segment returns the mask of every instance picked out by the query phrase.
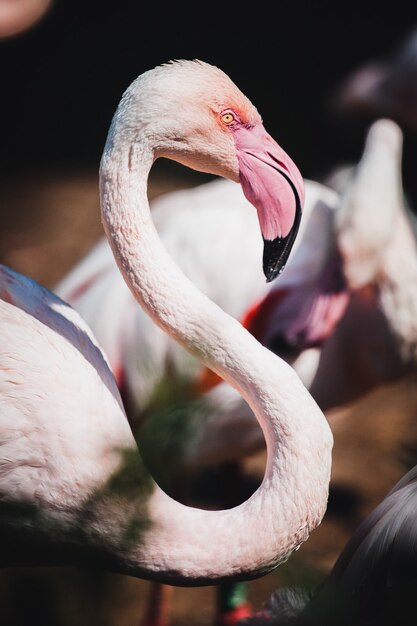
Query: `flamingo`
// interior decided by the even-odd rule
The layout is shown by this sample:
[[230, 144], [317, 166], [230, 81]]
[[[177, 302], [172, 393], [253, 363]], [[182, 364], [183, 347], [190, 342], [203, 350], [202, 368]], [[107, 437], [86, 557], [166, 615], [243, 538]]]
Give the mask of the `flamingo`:
[[[240, 459], [265, 447], [264, 436], [251, 410], [238, 391], [217, 377], [158, 327], [136, 304], [116, 265], [107, 238], [102, 238], [55, 287], [54, 291], [75, 308], [90, 325], [104, 350], [115, 375], [133, 431], [137, 432], [149, 467], [167, 489], [179, 484], [183, 499], [189, 497], [183, 484], [190, 485], [205, 469], [225, 464], [222, 469], [223, 480], [241, 481]], [[273, 299], [275, 308], [282, 292], [290, 306], [268, 327], [289, 326], [295, 316], [294, 307], [300, 303], [292, 294], [310, 291], [309, 304], [314, 301], [319, 310], [324, 297], [311, 287], [317, 283], [317, 276], [328, 263], [328, 257], [335, 254], [332, 233], [333, 214], [339, 200], [337, 193], [315, 181], [305, 180], [305, 201], [300, 228], [285, 270], [274, 283], [266, 283], [257, 261], [262, 253], [261, 241], [257, 235], [256, 214], [239, 187], [229, 180], [219, 178], [194, 188], [167, 193], [151, 203], [154, 224], [165, 247], [187, 276], [226, 312], [241, 320], [254, 335], [257, 329], [248, 326], [261, 321], [261, 305], [272, 286], [278, 281], [281, 287]], [[321, 306], [322, 316], [314, 322], [315, 332], [301, 353], [280, 353], [292, 364], [304, 383], [316, 368], [320, 343], [342, 312], [347, 293], [339, 288], [339, 280], [333, 291], [330, 287], [326, 292], [327, 305]], [[217, 624], [229, 624], [251, 610], [243, 584], [219, 586], [217, 592]], [[157, 585], [150, 588], [147, 621], [167, 622], [169, 589], [162, 590]], [[164, 412], [153, 410], [153, 399], [162, 386], [171, 404], [178, 402], [178, 387], [186, 389], [182, 402], [181, 425]], [[235, 495], [218, 500], [222, 506], [231, 506], [236, 503]], [[229, 237], [239, 239], [240, 246], [222, 245]], [[304, 306], [305, 327], [313, 328], [308, 315], [308, 306]], [[235, 267], [244, 270], [243, 279], [235, 280]], [[203, 398], [203, 408], [196, 398], [196, 393]], [[301, 315], [297, 315], [298, 327], [302, 324]]]
[[308, 625], [332, 626], [336, 624], [354, 624], [358, 626], [390, 626], [394, 624], [415, 624], [417, 617], [415, 590], [417, 579], [417, 543], [415, 517], [417, 502], [417, 466], [413, 467], [394, 486], [380, 503], [359, 525], [343, 549], [330, 572], [316, 589], [286, 588], [276, 590], [258, 613], [238, 622], [239, 626], [295, 626]]
[[303, 181], [294, 163], [266, 132], [256, 109], [221, 70], [200, 61], [176, 61], [159, 66], [139, 76], [125, 92], [112, 120], [100, 167], [101, 210], [103, 226], [121, 273], [144, 311], [162, 328], [242, 394], [262, 426], [269, 453], [264, 481], [249, 500], [230, 510], [208, 511], [187, 507], [173, 500], [155, 483], [143, 463], [125, 413], [117, 385], [104, 354], [88, 326], [69, 305], [33, 281], [3, 266], [1, 273], [1, 400], [3, 421], [0, 470], [2, 565], [93, 564], [116, 572], [177, 585], [199, 585], [260, 576], [282, 564], [320, 522], [326, 509], [331, 463], [332, 436], [325, 417], [292, 368], [258, 342], [240, 324], [201, 293], [175, 265], [158, 238], [149, 209], [146, 192], [147, 178], [154, 159], [161, 157], [172, 158], [188, 166], [239, 181], [245, 194], [257, 209], [265, 245], [263, 261], [267, 281], [273, 280], [285, 265], [297, 232], [303, 198]]
[[415, 174], [415, 164], [417, 152], [417, 90], [416, 86], [417, 70], [417, 27], [412, 25], [389, 51], [378, 57], [371, 58], [356, 68], [337, 85], [331, 97], [330, 107], [339, 120], [339, 124], [345, 125], [350, 136], [356, 134], [376, 120], [383, 118], [388, 118], [396, 122], [404, 132], [405, 146], [403, 169], [404, 188], [414, 210], [417, 205], [417, 190]]
[[[417, 353], [417, 291], [414, 287], [417, 279], [417, 245], [404, 197], [401, 170], [401, 162], [403, 134], [399, 125], [392, 120], [382, 118], [373, 123], [369, 129], [363, 154], [341, 198], [341, 205], [335, 216], [335, 232], [342, 261], [343, 271], [350, 293], [347, 309], [329, 340], [324, 344], [316, 373], [309, 389], [323, 410], [351, 401], [384, 382], [393, 381], [415, 369]], [[334, 374], [331, 386], [325, 383], [330, 370]]]

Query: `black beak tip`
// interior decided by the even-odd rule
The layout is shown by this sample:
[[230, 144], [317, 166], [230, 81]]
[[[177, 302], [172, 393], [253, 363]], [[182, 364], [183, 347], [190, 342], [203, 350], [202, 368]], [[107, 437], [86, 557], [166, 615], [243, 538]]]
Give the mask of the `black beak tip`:
[[269, 283], [271, 282], [281, 274], [285, 266], [286, 265], [279, 265], [275, 267], [267, 266], [264, 265], [263, 269], [265, 277], [266, 277], [266, 282]]
[[287, 261], [292, 245], [290, 244], [288, 236], [283, 238], [279, 237], [271, 241], [264, 239], [263, 266], [264, 275], [265, 275], [267, 284], [268, 283], [272, 282], [283, 270]]

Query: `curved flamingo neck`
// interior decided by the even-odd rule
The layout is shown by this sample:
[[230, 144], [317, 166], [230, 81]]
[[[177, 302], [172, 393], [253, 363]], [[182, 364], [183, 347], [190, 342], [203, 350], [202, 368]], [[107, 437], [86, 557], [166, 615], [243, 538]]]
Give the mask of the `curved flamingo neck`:
[[267, 469], [262, 485], [249, 500], [235, 508], [224, 511], [203, 511], [180, 505], [157, 488], [151, 496], [148, 506], [151, 522], [144, 544], [137, 548], [136, 562], [148, 572], [164, 570], [164, 580], [201, 582], [233, 576], [253, 576], [270, 570], [286, 559], [320, 522], [326, 509], [330, 474], [332, 439], [327, 421], [292, 369], [280, 359], [264, 348], [233, 318], [225, 313], [194, 286], [173, 262], [160, 241], [153, 224], [146, 191], [149, 172], [155, 157], [152, 147], [147, 142], [125, 145], [111, 134], [102, 158], [100, 177], [103, 225], [121, 272], [137, 300], [158, 325], [239, 391], [253, 410], [264, 432], [268, 453]]

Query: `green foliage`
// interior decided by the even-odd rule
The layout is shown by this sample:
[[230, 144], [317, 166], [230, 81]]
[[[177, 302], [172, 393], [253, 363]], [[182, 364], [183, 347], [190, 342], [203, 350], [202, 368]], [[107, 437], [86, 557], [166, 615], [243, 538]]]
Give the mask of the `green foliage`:
[[122, 461], [120, 467], [117, 472], [113, 474], [101, 493], [113, 493], [119, 496], [136, 497], [145, 497], [150, 494], [152, 485], [152, 479], [139, 454], [136, 448], [120, 450]]
[[182, 463], [186, 446], [193, 439], [198, 422], [208, 416], [210, 409], [207, 403], [198, 396], [190, 384], [180, 379], [172, 379], [163, 381], [156, 391], [145, 414], [140, 427], [136, 434], [139, 447], [145, 463], [158, 483], [164, 490], [169, 491], [175, 488], [176, 480], [180, 478], [183, 470]]

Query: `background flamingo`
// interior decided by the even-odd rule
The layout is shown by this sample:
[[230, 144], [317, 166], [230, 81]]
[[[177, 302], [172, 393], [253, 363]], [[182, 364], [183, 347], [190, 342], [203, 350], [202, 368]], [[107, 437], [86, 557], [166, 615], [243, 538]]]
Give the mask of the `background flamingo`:
[[[295, 484], [286, 492], [296, 495], [299, 481], [308, 513], [297, 507], [304, 524], [291, 519], [295, 534], [288, 534], [288, 519], [284, 519], [286, 540], [271, 546], [271, 529], [256, 541], [258, 554], [254, 561], [245, 538], [246, 566], [241, 552], [233, 557], [232, 542], [204, 566], [205, 557], [197, 548], [204, 527], [203, 545], [207, 546], [211, 523], [236, 538], [232, 520], [243, 508], [248, 515], [260, 500], [267, 504], [269, 484], [275, 493], [274, 480], [281, 471], [274, 463], [267, 466], [268, 480], [246, 504], [230, 511], [211, 513], [181, 508], [153, 484], [143, 468], [142, 495], [137, 510], [133, 496], [139, 482], [126, 484], [125, 499], [119, 489], [122, 456], [139, 469], [140, 462], [112, 377], [101, 352], [92, 342], [89, 333], [72, 310], [30, 281], [4, 269], [3, 308], [7, 366], [4, 370], [5, 409], [20, 445], [22, 428], [27, 439], [38, 437], [39, 427], [34, 434], [27, 420], [36, 416], [42, 431], [43, 462], [28, 459], [25, 446], [13, 461], [14, 440], [7, 436], [4, 446], [4, 527], [9, 537], [3, 551], [5, 563], [47, 562], [58, 557], [45, 550], [44, 542], [60, 543], [59, 562], [82, 562], [92, 554], [101, 553], [101, 565], [118, 571], [177, 583], [198, 584], [218, 578], [256, 575], [280, 564], [322, 518], [326, 504], [332, 439], [325, 420], [293, 371], [268, 351], [263, 350], [242, 327], [199, 294], [173, 265], [155, 234], [146, 199], [146, 177], [155, 157], [166, 156], [237, 179], [250, 184], [252, 175], [246, 167], [249, 159], [260, 181], [266, 177], [288, 204], [282, 206], [271, 196], [248, 192], [259, 211], [265, 239], [278, 245], [268, 246], [263, 265], [269, 280], [282, 265], [277, 249], [288, 255], [302, 196], [302, 181], [294, 165], [263, 130], [258, 113], [221, 71], [199, 62], [180, 62], [159, 67], [136, 80], [124, 95], [114, 118], [101, 165], [102, 219], [120, 268], [140, 302], [162, 327], [182, 341], [227, 380], [240, 389], [256, 413], [268, 415], [277, 408], [283, 420], [286, 410], [274, 391], [259, 395], [263, 379], [274, 380], [274, 369], [297, 389], [297, 401], [304, 397], [301, 419], [313, 419], [307, 446], [302, 450], [306, 474], [294, 476]], [[77, 422], [78, 433], [72, 432], [72, 405], [64, 406], [45, 385], [49, 371], [32, 365], [46, 341], [56, 366], [55, 390], [61, 399], [68, 375], [58, 362], [64, 357], [71, 370], [77, 416], [92, 413], [91, 398], [102, 397], [100, 422], [91, 430], [92, 420]], [[55, 432], [64, 443], [70, 466], [63, 475], [49, 472], [57, 460]], [[129, 509], [140, 538], [139, 545], [120, 536], [120, 523]], [[183, 304], [171, 299], [182, 288], [185, 302], [195, 301], [195, 324], [189, 327]], [[177, 108], [168, 133], [165, 111], [168, 95], [190, 105]], [[305, 499], [317, 453], [322, 457], [318, 479], [310, 484], [315, 497]], [[245, 370], [253, 352], [260, 355], [263, 364], [258, 373], [252, 366], [249, 386]], [[274, 451], [282, 443], [265, 421], [265, 436]], [[10, 536], [23, 542], [28, 551], [19, 555], [10, 552]], [[43, 393], [30, 395], [28, 370], [34, 374], [34, 383]], [[297, 440], [299, 415], [293, 410], [289, 419]], [[200, 530], [194, 541], [186, 528], [186, 519]], [[12, 384], [13, 375], [20, 380], [25, 369], [25, 387]], [[51, 424], [50, 410], [58, 401], [60, 408]], [[161, 116], [156, 120], [146, 114], [149, 108], [155, 113], [159, 106]], [[214, 98], [206, 91], [211, 79], [215, 85]], [[259, 376], [259, 386], [252, 398], [250, 388]], [[281, 515], [273, 514], [273, 527], [283, 522]], [[170, 556], [168, 546], [174, 542], [179, 551]], [[16, 510], [27, 525], [16, 524]], [[198, 124], [199, 136], [192, 135], [193, 122]], [[235, 341], [225, 341], [225, 330], [233, 335]], [[34, 334], [27, 356], [23, 348]], [[210, 336], [215, 337], [211, 351], [206, 344]], [[263, 141], [267, 144], [268, 156], [262, 157]], [[278, 217], [270, 218], [271, 201]], [[75, 449], [80, 436], [86, 446]], [[75, 375], [79, 367], [82, 372], [82, 383]], [[141, 143], [132, 138], [141, 130]], [[257, 167], [258, 156], [268, 163]], [[22, 332], [14, 344], [16, 327]], [[132, 228], [141, 244], [132, 240]], [[175, 524], [176, 515], [183, 518], [179, 526]], [[210, 353], [217, 344], [215, 361]], [[259, 555], [264, 541], [265, 556]], [[263, 510], [261, 524], [268, 518]], [[94, 434], [100, 429], [99, 444]], [[293, 174], [291, 186], [285, 180]], [[33, 504], [20, 509], [19, 503]], [[303, 427], [303, 443], [308, 426]], [[116, 491], [117, 504], [111, 505]], [[186, 134], [180, 133], [186, 121]], [[174, 128], [176, 140], [170, 143]], [[279, 165], [273, 154], [279, 152]]]
[[[415, 370], [416, 363], [417, 317], [417, 291], [414, 287], [417, 276], [417, 246], [404, 198], [401, 168], [402, 144], [402, 131], [396, 123], [390, 120], [379, 120], [372, 125], [369, 131], [363, 156], [344, 192], [340, 209], [336, 214], [335, 230], [343, 261], [343, 270], [351, 294], [348, 308], [332, 336], [323, 349], [318, 369], [310, 390], [324, 410], [351, 401], [384, 382], [395, 380]], [[335, 374], [332, 385], [328, 384], [329, 372]]]
[[397, 43], [383, 55], [370, 59], [355, 69], [339, 83], [333, 95], [333, 105], [342, 114], [371, 119], [375, 117], [387, 117], [397, 122], [403, 130], [417, 133], [417, 118], [416, 114], [417, 102], [416, 77], [417, 67], [417, 28], [413, 25]]
[[338, 79], [336, 85], [332, 88], [329, 106], [339, 125], [351, 136], [356, 136], [377, 119], [388, 118], [396, 122], [401, 127], [404, 137], [403, 180], [407, 198], [410, 200], [413, 213], [417, 205], [417, 188], [415, 174], [415, 164], [417, 152], [417, 90], [416, 86], [417, 70], [417, 29], [415, 24], [407, 25], [404, 32], [397, 36], [388, 48], [384, 47], [379, 53], [373, 52], [363, 61], [354, 66], [342, 79]]

